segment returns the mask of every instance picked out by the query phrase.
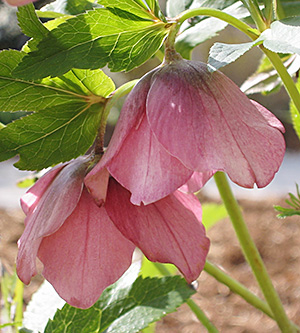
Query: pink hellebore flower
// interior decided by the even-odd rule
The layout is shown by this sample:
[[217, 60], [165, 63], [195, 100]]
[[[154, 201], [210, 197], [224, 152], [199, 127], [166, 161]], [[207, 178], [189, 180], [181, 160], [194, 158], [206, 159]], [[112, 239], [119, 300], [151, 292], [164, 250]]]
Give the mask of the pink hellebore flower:
[[26, 215], [24, 232], [19, 241], [19, 251], [17, 259], [17, 274], [26, 285], [36, 273], [36, 256], [44, 264], [43, 275], [54, 287], [60, 296], [73, 306], [87, 308], [94, 304], [104, 289], [121, 277], [130, 265], [135, 246], [139, 247], [151, 261], [174, 263], [184, 275], [189, 284], [198, 277], [204, 265], [209, 246], [201, 220], [201, 206], [197, 198], [191, 194], [185, 194], [178, 191], [155, 203], [139, 207], [130, 203], [130, 193], [113, 179], [104, 168], [92, 182], [93, 185], [97, 184], [98, 206], [83, 183], [90, 159], [81, 157], [68, 163], [61, 164], [52, 169], [40, 179], [21, 199], [21, 205]]
[[38, 0], [5, 0], [6, 3], [12, 6], [22, 6], [36, 1]]
[[131, 202], [138, 205], [142, 202], [146, 204], [156, 201], [171, 193], [187, 182], [187, 188], [198, 189], [218, 170], [226, 172], [233, 182], [250, 189], [256, 183], [258, 187], [264, 187], [271, 181], [281, 165], [285, 150], [285, 142], [282, 134], [284, 127], [274, 115], [258, 103], [249, 100], [233, 82], [219, 71], [209, 72], [205, 63], [192, 61], [180, 60], [159, 67], [144, 76], [132, 90], [124, 104], [113, 137], [103, 158], [88, 176], [93, 176], [105, 166], [116, 180], [132, 193]]

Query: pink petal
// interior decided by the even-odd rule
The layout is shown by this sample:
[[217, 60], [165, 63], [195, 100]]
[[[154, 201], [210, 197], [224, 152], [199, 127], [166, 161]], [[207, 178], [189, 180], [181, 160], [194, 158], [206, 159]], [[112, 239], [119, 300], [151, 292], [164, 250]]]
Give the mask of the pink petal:
[[99, 178], [102, 171], [105, 166], [115, 179], [132, 193], [131, 202], [138, 205], [142, 202], [146, 204], [156, 201], [168, 195], [173, 192], [187, 181], [193, 172], [185, 167], [175, 158], [171, 156], [165, 150], [157, 141], [151, 132], [145, 116], [145, 110], [147, 93], [150, 86], [150, 81], [153, 71], [142, 78], [130, 93], [123, 107], [115, 130], [106, 152], [100, 161], [91, 172], [89, 172], [85, 179], [85, 183], [91, 193], [97, 201], [101, 201], [102, 197], [97, 193], [96, 189], [101, 187], [96, 186], [95, 180]]
[[105, 167], [101, 168], [103, 169], [97, 169], [97, 173], [90, 174], [89, 172], [85, 179], [85, 184], [87, 187], [90, 193], [93, 197], [98, 206], [100, 206], [104, 203], [106, 199], [107, 189], [109, 177], [109, 173]]
[[86, 183], [89, 184], [90, 183], [89, 178], [91, 178], [103, 169], [103, 168], [115, 155], [121, 148], [124, 141], [129, 134], [133, 128], [138, 128], [141, 120], [145, 114], [146, 110], [146, 101], [147, 95], [150, 85], [150, 80], [153, 72], [147, 74], [137, 83], [128, 96], [121, 111], [118, 121], [108, 147], [104, 155], [100, 161], [86, 177]]
[[254, 183], [261, 187], [266, 185], [272, 180], [282, 161], [285, 149], [284, 139], [278, 127], [273, 125], [275, 120], [266, 119], [265, 115], [256, 107], [250, 101], [231, 80], [218, 71], [210, 73], [204, 63], [190, 61], [183, 61], [164, 66], [152, 76], [152, 81], [147, 100], [147, 115], [150, 126], [158, 140], [168, 151], [190, 169], [202, 172], [214, 170], [226, 171], [233, 181], [245, 187], [253, 187]]
[[52, 181], [60, 171], [66, 164], [67, 163], [63, 164], [60, 164], [56, 166], [43, 175], [22, 197], [20, 201], [21, 207], [25, 214], [28, 215], [28, 213], [32, 212], [38, 203], [43, 194]]
[[133, 205], [129, 202], [130, 194], [127, 190], [121, 187], [115, 180], [110, 179], [107, 200], [105, 205], [108, 215], [125, 237], [132, 241], [136, 246], [140, 248], [149, 260], [164, 263], [174, 263], [184, 275], [188, 282], [191, 282], [197, 278], [203, 268], [209, 247], [209, 241], [205, 234], [204, 228], [200, 221], [202, 212], [200, 203], [194, 195], [190, 194], [186, 194], [176, 191], [174, 194], [152, 204], [140, 207]]
[[81, 308], [87, 308], [93, 305], [97, 300], [104, 289], [120, 278], [130, 265], [133, 252], [135, 247], [131, 242], [124, 238], [109, 218], [104, 208], [99, 208], [95, 203], [85, 188], [77, 206], [73, 212], [58, 231], [42, 240], [38, 255], [44, 266], [43, 276], [52, 284], [60, 296], [67, 301], [70, 305]]
[[[80, 197], [83, 186], [83, 180], [86, 168], [85, 158], [78, 158], [68, 164], [57, 173], [55, 179], [51, 178], [48, 173], [45, 180], [41, 178], [34, 187], [35, 194], [41, 194], [41, 197], [38, 197], [34, 210], [30, 206], [30, 212], [25, 220], [25, 230], [19, 241], [19, 250], [17, 260], [17, 272], [20, 279], [27, 285], [30, 281], [31, 277], [36, 274], [36, 257], [38, 249], [43, 237], [47, 236], [53, 233], [61, 227], [65, 220], [72, 212], [75, 208]], [[48, 180], [49, 182], [47, 189], [45, 190]], [[37, 185], [40, 181], [41, 186]]]
[[179, 190], [186, 193], [194, 193], [199, 191], [214, 174], [216, 172], [213, 170], [214, 171], [204, 172], [205, 173], [198, 172], [194, 172], [191, 177], [187, 182], [187, 183], [180, 187]]
[[36, 1], [38, 0], [4, 0], [6, 3], [12, 6], [22, 6]]
[[123, 186], [129, 190], [132, 194], [130, 201], [134, 204], [140, 205], [141, 203], [148, 204], [157, 201], [173, 192], [186, 182], [191, 176], [193, 171], [188, 169], [179, 161], [166, 152], [164, 148], [157, 142], [150, 129], [145, 115], [144, 116], [138, 128], [132, 130], [123, 143], [122, 148], [108, 164], [107, 167], [112, 176]]

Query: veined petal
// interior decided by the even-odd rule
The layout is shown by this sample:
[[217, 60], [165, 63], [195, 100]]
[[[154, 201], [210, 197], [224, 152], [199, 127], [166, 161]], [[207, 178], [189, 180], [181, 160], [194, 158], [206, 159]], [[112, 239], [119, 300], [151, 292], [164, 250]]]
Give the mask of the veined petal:
[[21, 207], [25, 214], [27, 215], [33, 212], [34, 209], [38, 203], [46, 189], [51, 183], [56, 176], [66, 164], [65, 162], [64, 164], [60, 164], [56, 166], [43, 175], [21, 198], [20, 201]]
[[180, 187], [179, 190], [185, 193], [194, 193], [199, 191], [214, 174], [217, 171], [211, 170], [213, 171], [203, 172], [205, 173], [198, 172], [194, 172], [191, 177], [187, 182], [187, 183]]
[[274, 121], [267, 120], [260, 110], [256, 107], [250, 101], [231, 80], [218, 71], [210, 73], [204, 63], [189, 61], [181, 61], [163, 67], [153, 75], [151, 86], [148, 94], [146, 111], [150, 126], [158, 140], [171, 154], [179, 159], [187, 167], [200, 172], [215, 170], [225, 171], [233, 181], [244, 187], [253, 187], [255, 182], [261, 188], [269, 183], [278, 169], [282, 161], [285, 148], [284, 140], [278, 126], [273, 127]]
[[133, 205], [129, 202], [130, 197], [130, 193], [119, 185], [115, 180], [110, 179], [107, 200], [105, 204], [108, 215], [122, 234], [140, 248], [149, 260], [164, 263], [171, 263], [175, 264], [185, 277], [189, 283], [196, 279], [199, 275], [204, 266], [209, 247], [209, 240], [205, 235], [205, 231], [201, 221], [201, 205], [197, 198], [191, 194], [185, 194], [178, 191], [171, 195], [152, 204], [140, 207]]
[[141, 203], [148, 204], [157, 201], [173, 192], [186, 182], [191, 176], [193, 171], [186, 168], [180, 161], [173, 157], [161, 146], [153, 135], [148, 124], [146, 116], [144, 116], [138, 128], [131, 131], [123, 142], [122, 148], [111, 160], [107, 165], [107, 167], [112, 176], [124, 187], [128, 189], [132, 194], [130, 201], [134, 204], [140, 205]]
[[123, 273], [127, 270], [131, 263], [132, 256], [135, 246], [123, 236], [111, 221], [103, 207], [99, 208], [95, 203], [91, 195], [84, 189], [81, 197], [76, 208], [57, 232], [43, 239], [39, 249], [38, 256], [44, 265], [43, 275], [54, 287], [60, 296], [67, 301], [70, 305], [81, 308], [87, 308], [93, 305], [100, 296], [103, 290], [120, 278]]
[[116, 126], [114, 132], [110, 141], [107, 149], [104, 155], [96, 166], [91, 170], [86, 177], [85, 182], [89, 188], [91, 182], [89, 178], [92, 178], [100, 172], [122, 147], [124, 141], [133, 129], [137, 129], [139, 127], [141, 120], [145, 114], [146, 110], [146, 101], [147, 95], [150, 85], [150, 81], [153, 71], [146, 74], [135, 86], [129, 94], [123, 106]]
[[[25, 229], [19, 241], [19, 250], [17, 260], [17, 272], [20, 279], [27, 285], [30, 281], [31, 277], [36, 274], [36, 266], [35, 262], [38, 249], [43, 237], [47, 236], [58, 230], [75, 208], [81, 195], [86, 167], [86, 158], [79, 158], [64, 166], [51, 182], [45, 191], [41, 191], [42, 195], [34, 209], [26, 218], [25, 223]], [[45, 183], [42, 178], [37, 182]], [[35, 187], [39, 190], [39, 185]]]

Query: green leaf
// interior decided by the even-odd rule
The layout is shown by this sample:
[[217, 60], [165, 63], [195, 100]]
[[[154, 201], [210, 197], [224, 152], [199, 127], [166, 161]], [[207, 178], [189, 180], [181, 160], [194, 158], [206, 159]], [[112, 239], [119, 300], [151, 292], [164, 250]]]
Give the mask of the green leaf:
[[[207, 40], [217, 35], [217, 33], [224, 29], [228, 24], [221, 20], [215, 18], [199, 17], [191, 19], [190, 23], [185, 22], [182, 30], [176, 40], [176, 48], [179, 53], [185, 58], [190, 58], [190, 54], [194, 47]], [[240, 2], [232, 3], [236, 1], [201, 1], [201, 5], [204, 7], [214, 8], [222, 10], [227, 13], [239, 19], [248, 16], [249, 12], [244, 8]], [[196, 7], [199, 7], [198, 2]], [[194, 7], [193, 5], [190, 7]]]
[[[278, 75], [277, 71], [273, 67], [268, 58], [264, 56], [256, 72], [252, 75], [244, 82], [240, 88], [244, 93], [248, 94], [261, 93], [265, 94], [275, 92], [282, 86], [282, 81]], [[293, 77], [300, 67], [300, 56], [296, 55], [285, 55], [281, 57], [284, 64], [287, 69], [288, 73]]]
[[291, 208], [286, 208], [279, 206], [274, 206], [274, 209], [282, 213], [277, 215], [278, 218], [284, 218], [296, 215], [300, 215], [300, 210], [296, 210]]
[[284, 12], [285, 16], [287, 17], [294, 16], [296, 12], [297, 13], [300, 13], [300, 1], [298, 0], [281, 0], [280, 3]]
[[40, 22], [36, 14], [35, 9], [32, 3], [25, 6], [22, 6], [18, 7], [17, 18], [18, 16], [19, 25], [23, 33], [28, 36], [34, 38], [38, 39], [42, 39], [48, 32], [47, 28]]
[[22, 59], [24, 55], [24, 53], [12, 50], [7, 51], [2, 51], [0, 54], [0, 111], [35, 111], [41, 109], [48, 108], [63, 104], [66, 104], [73, 101], [78, 101], [80, 97], [69, 91], [63, 90], [58, 87], [51, 87], [43, 84], [43, 81], [26, 81], [13, 78], [11, 74], [14, 69]]
[[115, 88], [112, 80], [105, 75], [101, 70], [77, 70], [71, 71], [59, 78], [52, 79], [48, 78], [37, 81], [29, 81], [17, 79], [12, 77], [11, 73], [26, 53], [10, 50], [0, 52], [0, 110], [12, 112], [17, 111], [37, 111], [58, 106], [63, 104], [76, 103], [86, 100], [87, 96], [93, 94], [98, 96], [107, 97]]
[[223, 204], [210, 203], [206, 203], [202, 205], [202, 222], [206, 229], [207, 230], [220, 221], [228, 216], [227, 210]]
[[128, 15], [132, 14], [145, 19], [149, 20], [153, 20], [153, 16], [143, 1], [127, 0], [99, 0], [99, 3], [108, 9], [112, 9], [113, 10], [115, 8], [119, 9]]
[[286, 208], [279, 206], [274, 206], [274, 209], [282, 213], [277, 215], [277, 217], [281, 218], [285, 218], [290, 216], [299, 215], [300, 215], [300, 193], [298, 184], [296, 184], [297, 196], [297, 197], [291, 193], [289, 193], [290, 200], [285, 200], [287, 204], [288, 204], [293, 208]]
[[261, 42], [258, 38], [256, 41], [246, 43], [238, 44], [233, 44], [215, 43], [211, 48], [209, 54], [208, 63], [210, 67], [211, 71], [218, 69], [227, 65], [233, 62], [248, 51], [254, 46]]
[[11, 158], [17, 154], [20, 154], [20, 160], [14, 165], [23, 170], [40, 170], [49, 166], [75, 158], [85, 153], [92, 144], [96, 136], [103, 110], [103, 106], [94, 104], [89, 106], [84, 101], [76, 103], [71, 103], [64, 105], [58, 105], [54, 108], [49, 109], [45, 109], [41, 112], [31, 114], [16, 121], [8, 125], [0, 131], [0, 140], [1, 144], [0, 151], [0, 161]]
[[30, 111], [34, 113], [10, 123], [4, 128], [0, 130], [0, 162], [19, 154], [21, 160], [15, 165], [21, 169], [38, 170], [62, 162], [69, 160], [85, 153], [94, 141], [102, 115], [105, 100], [115, 88], [113, 82], [100, 70], [73, 70], [60, 77], [48, 78], [38, 81], [28, 81], [12, 78], [11, 72], [22, 58], [24, 53], [13, 50], [0, 52], [0, 62], [1, 66], [0, 77], [0, 109], [4, 111]]
[[73, 68], [90, 69], [100, 68], [108, 64], [112, 71], [120, 71], [124, 70], [128, 71], [140, 65], [152, 56], [160, 47], [168, 31], [163, 22], [159, 21], [151, 21], [137, 16], [121, 10], [117, 8], [112, 10], [104, 9], [99, 9], [82, 14], [68, 20], [51, 31], [46, 38], [41, 41], [38, 45], [38, 50], [28, 53], [14, 72], [15, 76], [25, 79], [36, 79], [48, 76], [59, 76]]
[[279, 53], [295, 53], [300, 54], [300, 16], [294, 16], [296, 17], [291, 17], [278, 21], [273, 22], [270, 27], [271, 28], [266, 30], [260, 35], [264, 40], [263, 45], [268, 49], [274, 52]]
[[87, 332], [91, 333], [98, 332], [116, 333], [127, 332], [133, 333], [138, 332], [153, 322], [158, 320], [167, 314], [174, 311], [193, 294], [195, 293], [181, 277], [175, 276], [176, 277], [154, 278], [148, 278], [144, 279], [140, 277], [132, 284], [124, 284], [124, 277], [104, 291], [100, 298], [94, 306], [86, 310], [79, 309], [66, 305], [60, 310], [56, 312], [54, 319], [49, 321], [45, 329], [44, 333], [75, 332]]
[[60, 17], [62, 15], [77, 15], [83, 13], [88, 10], [91, 10], [95, 8], [100, 8], [100, 5], [96, 2], [92, 0], [57, 0], [55, 1], [42, 7], [40, 11], [38, 11], [38, 15], [41, 17], [54, 18]]

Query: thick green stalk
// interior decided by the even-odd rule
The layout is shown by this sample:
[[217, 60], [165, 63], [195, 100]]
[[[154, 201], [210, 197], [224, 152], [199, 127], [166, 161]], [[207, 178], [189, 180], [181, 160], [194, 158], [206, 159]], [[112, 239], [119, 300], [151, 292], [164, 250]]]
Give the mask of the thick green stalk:
[[[278, 54], [271, 51], [267, 49], [262, 45], [260, 47], [269, 59], [273, 66], [276, 70], [282, 81], [284, 85], [286, 90], [294, 104], [296, 109], [298, 122], [299, 120], [300, 122], [300, 93], [297, 88], [294, 82], [292, 77], [291, 77], [283, 63]], [[300, 133], [297, 129], [296, 125], [294, 124], [295, 129], [299, 138], [300, 138]]]
[[215, 181], [219, 190], [222, 199], [225, 205], [231, 220], [245, 257], [249, 264], [255, 276], [267, 302], [273, 313], [274, 318], [276, 321], [282, 332], [290, 333], [297, 332], [288, 318], [285, 312], [282, 304], [269, 276], [261, 257], [249, 232], [245, 222], [240, 208], [232, 192], [225, 174], [221, 172], [217, 172], [214, 176]]
[[209, 8], [201, 7], [203, 8], [189, 9], [185, 11], [180, 14], [175, 18], [179, 24], [181, 24], [186, 20], [195, 16], [208, 16], [217, 18], [222, 20], [226, 22], [235, 27], [246, 34], [247, 35], [253, 40], [258, 39], [256, 38], [260, 36], [259, 31], [253, 28], [242, 21], [220, 10]]
[[[186, 302], [192, 311], [207, 330], [207, 331], [212, 333], [216, 333], [220, 332], [217, 329], [211, 322], [205, 314], [199, 307], [192, 299], [188, 299]], [[153, 264], [160, 272], [163, 276], [167, 276], [172, 275], [166, 267], [165, 265], [158, 263], [153, 262]]]

